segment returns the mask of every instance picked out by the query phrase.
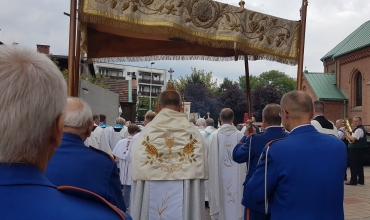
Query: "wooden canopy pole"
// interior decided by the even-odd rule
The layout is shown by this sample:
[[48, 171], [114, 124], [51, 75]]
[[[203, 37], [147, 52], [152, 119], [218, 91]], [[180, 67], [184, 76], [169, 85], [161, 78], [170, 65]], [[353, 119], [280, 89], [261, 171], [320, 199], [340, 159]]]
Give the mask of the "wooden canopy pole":
[[71, 0], [70, 7], [70, 19], [69, 40], [69, 44], [68, 65], [68, 95], [71, 96], [76, 96], [75, 94], [74, 87], [75, 69], [75, 57], [76, 33], [76, 28], [77, 0]]
[[307, 9], [308, 1], [306, 0], [302, 0], [301, 16], [300, 35], [299, 55], [298, 65], [297, 76], [297, 90], [301, 90], [302, 89], [303, 71], [304, 50], [305, 41], [306, 21]]
[[80, 63], [81, 59], [80, 54], [81, 43], [80, 45], [81, 37], [81, 33], [79, 29], [79, 25], [78, 23], [77, 34], [77, 39], [76, 43], [77, 47], [76, 48], [75, 65], [74, 77], [73, 82], [74, 82], [73, 89], [73, 95], [74, 97], [78, 97], [79, 89], [79, 85], [80, 67]]
[[248, 118], [249, 130], [249, 134], [253, 133], [252, 120], [251, 122], [252, 116], [252, 109], [251, 94], [250, 85], [249, 70], [248, 55], [244, 55], [245, 68], [246, 84], [247, 101], [248, 107]]

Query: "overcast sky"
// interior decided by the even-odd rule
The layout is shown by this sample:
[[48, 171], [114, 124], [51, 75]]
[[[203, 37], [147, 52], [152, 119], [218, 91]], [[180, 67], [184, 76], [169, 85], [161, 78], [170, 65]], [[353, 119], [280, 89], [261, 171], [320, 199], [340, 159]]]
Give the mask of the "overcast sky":
[[[69, 18], [62, 13], [69, 12], [70, 7], [69, 0], [0, 0], [0, 28], [1, 30], [0, 41], [6, 44], [10, 44], [14, 42], [36, 49], [36, 44], [46, 44], [51, 46], [51, 53], [58, 55], [67, 55], [68, 51], [68, 42]], [[322, 57], [342, 40], [362, 24], [370, 19], [370, 0], [310, 0], [308, 7], [306, 37], [304, 66], [311, 72], [323, 72], [323, 66], [320, 58]], [[244, 61], [217, 62], [205, 61], [156, 61], [152, 68], [166, 69], [173, 68], [175, 72], [173, 76], [176, 78], [180, 75], [190, 74], [191, 67], [195, 67], [200, 70], [212, 71], [214, 77], [218, 79], [218, 82], [222, 81], [224, 77], [235, 80], [240, 76], [244, 74]], [[246, 8], [275, 16], [293, 20], [300, 20], [299, 11], [302, 2], [298, 0], [245, 0], [246, 4]], [[290, 66], [268, 61], [250, 61], [250, 73], [253, 75], [258, 75], [263, 72], [274, 69], [284, 72], [290, 76], [296, 77], [297, 66]], [[144, 62], [140, 63], [126, 63], [124, 64], [139, 66], [150, 66], [150, 62]], [[222, 2], [234, 5], [238, 5], [238, 0], [222, 0]]]

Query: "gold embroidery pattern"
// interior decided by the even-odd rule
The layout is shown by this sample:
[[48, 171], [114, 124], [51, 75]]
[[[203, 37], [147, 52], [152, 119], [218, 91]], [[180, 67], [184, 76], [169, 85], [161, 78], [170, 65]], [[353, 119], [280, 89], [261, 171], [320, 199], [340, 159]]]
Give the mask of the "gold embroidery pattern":
[[101, 24], [127, 31], [144, 34], [160, 34], [202, 45], [219, 48], [225, 48], [234, 49], [250, 56], [248, 58], [253, 60], [260, 59], [265, 59], [296, 65], [298, 58], [299, 22], [279, 18], [238, 7], [209, 0], [81, 0], [81, 8], [80, 13], [81, 21], [96, 24]]
[[230, 200], [226, 203], [230, 203], [231, 202], [235, 204], [235, 199], [236, 201], [235, 194], [236, 193], [232, 193], [230, 190], [231, 185], [232, 187], [232, 180], [230, 179], [226, 187], [227, 189], [227, 194], [229, 198], [230, 196]]
[[158, 215], [160, 218], [160, 220], [164, 220], [163, 216], [162, 216], [164, 211], [168, 208], [168, 204], [167, 206], [166, 203], [169, 199], [168, 195], [168, 191], [167, 193], [166, 191], [165, 198], [162, 199], [161, 207], [158, 206], [160, 205], [157, 205]]
[[[209, 0], [179, 0], [175, 6], [176, 0], [165, 0], [159, 5], [153, 4], [155, 0], [110, 0], [109, 2], [106, 0], [94, 0], [102, 5], [108, 3], [112, 9], [121, 10], [123, 12], [131, 6], [132, 12], [136, 12], [151, 16], [164, 14], [176, 16], [181, 16], [185, 15], [185, 21], [186, 23], [190, 22], [197, 27], [200, 27], [204, 29], [212, 28], [219, 29], [221, 25], [224, 30], [239, 32], [247, 38], [250, 39], [259, 39], [259, 43], [265, 39], [267, 43], [273, 47], [279, 47], [291, 37], [290, 29], [293, 27], [285, 27], [285, 25], [277, 25], [278, 18], [267, 16], [261, 13], [253, 12], [249, 14], [247, 21], [238, 15], [247, 10], [244, 8], [229, 7], [229, 4], [224, 4]], [[276, 45], [272, 45], [274, 41]]]
[[232, 167], [234, 164], [234, 162], [232, 158], [232, 154], [233, 146], [231, 142], [226, 142], [224, 146], [226, 150], [227, 154], [227, 155], [224, 159], [224, 165], [228, 167]]
[[198, 142], [192, 134], [189, 135], [189, 142], [183, 148], [181, 152], [173, 153], [172, 148], [175, 142], [175, 138], [174, 133], [170, 132], [166, 132], [164, 139], [165, 145], [169, 148], [168, 153], [158, 152], [158, 150], [155, 146], [151, 144], [151, 140], [148, 134], [142, 144], [145, 148], [146, 155], [146, 159], [143, 166], [147, 165], [154, 166], [158, 166], [164, 172], [172, 173], [174, 172], [178, 172], [182, 170], [184, 164], [191, 164], [198, 161], [194, 158], [196, 157], [194, 153], [195, 147], [194, 145]]

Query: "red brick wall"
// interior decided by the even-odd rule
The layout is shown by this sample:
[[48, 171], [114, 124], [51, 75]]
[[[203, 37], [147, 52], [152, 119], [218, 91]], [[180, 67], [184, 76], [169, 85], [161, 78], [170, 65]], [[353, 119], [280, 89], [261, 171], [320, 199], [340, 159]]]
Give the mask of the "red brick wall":
[[[370, 61], [370, 54], [364, 57], [363, 53], [367, 50], [361, 50], [339, 58], [339, 64], [338, 73], [340, 77], [340, 86], [348, 98], [347, 113], [347, 117], [360, 116], [363, 118], [363, 124], [370, 124]], [[355, 75], [358, 71], [362, 73], [362, 108], [355, 108]], [[352, 59], [350, 62], [348, 61], [351, 57]], [[366, 49], [370, 51], [370, 48]], [[358, 55], [362, 53], [362, 56]], [[366, 84], [369, 83], [369, 85]]]
[[37, 51], [38, 53], [42, 53], [48, 55], [50, 54], [50, 46], [48, 45], [37, 45]]
[[313, 91], [313, 90], [305, 78], [306, 77], [303, 77], [302, 84], [302, 90], [310, 94], [313, 100], [317, 100], [317, 96], [316, 95]]
[[343, 101], [323, 101], [325, 105], [325, 110], [324, 114], [326, 118], [334, 123], [338, 119], [343, 119], [344, 111], [344, 105]]

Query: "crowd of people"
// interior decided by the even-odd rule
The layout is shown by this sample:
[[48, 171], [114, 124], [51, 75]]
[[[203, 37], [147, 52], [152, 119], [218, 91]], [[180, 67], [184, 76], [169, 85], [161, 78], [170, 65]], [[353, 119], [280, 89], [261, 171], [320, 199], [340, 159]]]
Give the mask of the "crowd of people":
[[[0, 192], [3, 197], [0, 203], [0, 212], [3, 219], [128, 219], [141, 220], [158, 219], [205, 220], [205, 203], [213, 220], [320, 219], [344, 219], [343, 204], [347, 165], [348, 161], [352, 175], [346, 185], [365, 184], [361, 157], [367, 146], [366, 133], [360, 116], [353, 117], [353, 131], [343, 125], [343, 120], [338, 119], [334, 125], [324, 117], [324, 102], [314, 101], [308, 93], [301, 91], [292, 91], [282, 97], [280, 104], [270, 103], [262, 111], [262, 128], [255, 126], [252, 119], [240, 132], [234, 125], [234, 114], [231, 108], [221, 109], [219, 116], [220, 125], [216, 129], [213, 118], [190, 119], [182, 110], [182, 101], [179, 93], [172, 90], [162, 91], [158, 99], [158, 113], [150, 111], [146, 113], [143, 129], [119, 116], [114, 125], [108, 126], [106, 114], [94, 115], [88, 103], [81, 99], [67, 96], [66, 83], [57, 67], [46, 56], [18, 46], [3, 46], [0, 50], [0, 112], [3, 116], [0, 120]], [[34, 126], [24, 126], [25, 119]]]

